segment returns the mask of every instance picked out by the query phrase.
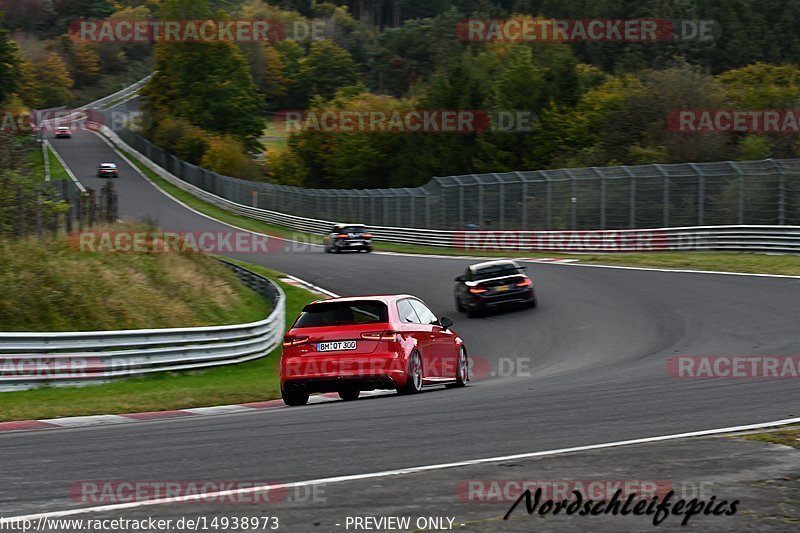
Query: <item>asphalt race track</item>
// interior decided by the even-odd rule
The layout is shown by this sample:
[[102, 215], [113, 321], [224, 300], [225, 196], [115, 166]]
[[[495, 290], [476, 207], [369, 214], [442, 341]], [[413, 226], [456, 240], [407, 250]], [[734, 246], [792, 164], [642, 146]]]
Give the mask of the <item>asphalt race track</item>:
[[[492, 370], [463, 390], [434, 389], [414, 397], [389, 396], [289, 409], [89, 428], [0, 434], [0, 517], [74, 508], [80, 505], [69, 498], [69, 487], [77, 480], [170, 479], [262, 479], [290, 482], [569, 447], [800, 417], [795, 380], [680, 380], [667, 375], [666, 359], [675, 355], [800, 355], [800, 279], [655, 272], [540, 264], [530, 264], [529, 272], [538, 285], [540, 308], [469, 320], [454, 310], [453, 281], [469, 260], [365, 254], [325, 254], [318, 246], [299, 250], [238, 257], [289, 273], [343, 295], [366, 293], [410, 293], [420, 296], [439, 314], [455, 318], [455, 330], [464, 338], [472, 356], [486, 357]], [[123, 219], [147, 218], [172, 231], [226, 230], [230, 228], [184, 208], [160, 192], [125, 163], [100, 137], [88, 132], [77, 132], [72, 139], [51, 142], [84, 185], [99, 189], [103, 181], [95, 176], [99, 162], [116, 162], [121, 170], [117, 185]]]

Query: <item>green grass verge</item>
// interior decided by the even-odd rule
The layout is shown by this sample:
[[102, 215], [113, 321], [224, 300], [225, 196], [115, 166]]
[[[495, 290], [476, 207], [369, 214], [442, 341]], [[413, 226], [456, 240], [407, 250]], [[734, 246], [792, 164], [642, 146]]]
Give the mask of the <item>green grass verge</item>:
[[790, 428], [747, 435], [738, 438], [774, 444], [779, 444], [796, 448], [800, 448], [800, 427], [795, 426]]
[[276, 128], [273, 119], [269, 118], [267, 121], [266, 126], [262, 133], [263, 138], [262, 143], [265, 151], [271, 149], [280, 152], [286, 151], [288, 148], [288, 141], [291, 135], [285, 130]]
[[70, 179], [68, 174], [65, 169], [61, 163], [55, 155], [52, 148], [48, 147], [47, 151], [49, 160], [51, 181], [68, 180]]
[[[0, 393], [0, 421], [21, 420], [88, 415], [155, 411], [240, 403], [280, 398], [278, 367], [280, 354], [280, 346], [267, 357], [255, 361], [201, 371], [159, 374], [107, 384], [73, 388], [44, 388], [25, 391]], [[289, 320], [297, 316], [304, 305], [318, 297], [303, 289], [278, 282], [286, 294], [286, 313]], [[263, 267], [236, 261], [240, 265], [273, 279], [279, 277], [279, 273]]]
[[[800, 256], [786, 256], [738, 253], [680, 252], [579, 255], [559, 253], [470, 251], [455, 248], [394, 244], [377, 242], [375, 250], [417, 254], [434, 254], [456, 256], [464, 256], [534, 258], [561, 258], [578, 259], [582, 263], [623, 266], [722, 271], [750, 273], [800, 275]], [[303, 242], [322, 243], [322, 236], [295, 231], [231, 213], [210, 204], [172, 185], [128, 153], [121, 151], [156, 184], [168, 193], [198, 211], [222, 221], [248, 230], [266, 233]]]
[[45, 179], [44, 166], [41, 145], [37, 143], [31, 146], [33, 147], [26, 152], [26, 159], [30, 167], [30, 171], [37, 181], [42, 181]]

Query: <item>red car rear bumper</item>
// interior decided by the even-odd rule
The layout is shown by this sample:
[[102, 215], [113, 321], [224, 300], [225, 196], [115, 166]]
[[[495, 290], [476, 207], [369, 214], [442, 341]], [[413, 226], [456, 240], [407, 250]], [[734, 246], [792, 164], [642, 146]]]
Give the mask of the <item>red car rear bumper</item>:
[[407, 359], [399, 353], [374, 353], [376, 354], [340, 355], [304, 355], [285, 358], [281, 359], [281, 386], [286, 390], [300, 390], [311, 393], [316, 392], [335, 392], [349, 388], [356, 388], [360, 390], [391, 389], [401, 387], [406, 384]]

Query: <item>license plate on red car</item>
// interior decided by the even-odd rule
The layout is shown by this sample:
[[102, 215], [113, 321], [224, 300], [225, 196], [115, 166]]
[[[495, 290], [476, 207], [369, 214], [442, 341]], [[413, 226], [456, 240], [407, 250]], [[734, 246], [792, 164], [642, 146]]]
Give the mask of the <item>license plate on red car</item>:
[[357, 345], [357, 341], [333, 341], [331, 342], [317, 343], [317, 351], [320, 352], [339, 351], [343, 351], [356, 350]]

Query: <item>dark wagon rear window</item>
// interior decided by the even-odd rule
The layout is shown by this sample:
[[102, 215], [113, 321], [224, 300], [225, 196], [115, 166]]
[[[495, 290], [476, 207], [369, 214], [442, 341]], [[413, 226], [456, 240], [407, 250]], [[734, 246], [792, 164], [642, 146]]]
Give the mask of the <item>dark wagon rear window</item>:
[[295, 323], [294, 328], [305, 328], [344, 325], [382, 323], [388, 322], [388, 309], [385, 303], [377, 301], [350, 301], [346, 302], [324, 302], [307, 305]]
[[488, 266], [475, 270], [473, 277], [476, 280], [489, 279], [497, 277], [507, 276], [522, 273], [519, 267], [513, 264], [510, 263], [506, 264], [501, 264]]

